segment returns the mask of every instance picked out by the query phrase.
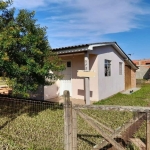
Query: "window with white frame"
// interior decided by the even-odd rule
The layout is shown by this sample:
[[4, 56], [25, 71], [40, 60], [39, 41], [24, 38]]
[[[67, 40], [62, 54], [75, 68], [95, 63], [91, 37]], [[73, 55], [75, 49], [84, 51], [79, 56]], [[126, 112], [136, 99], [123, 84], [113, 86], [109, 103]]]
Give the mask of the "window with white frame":
[[105, 58], [105, 63], [104, 67], [105, 71], [105, 76], [111, 76], [111, 60], [106, 60]]
[[119, 75], [122, 75], [122, 62], [119, 62]]

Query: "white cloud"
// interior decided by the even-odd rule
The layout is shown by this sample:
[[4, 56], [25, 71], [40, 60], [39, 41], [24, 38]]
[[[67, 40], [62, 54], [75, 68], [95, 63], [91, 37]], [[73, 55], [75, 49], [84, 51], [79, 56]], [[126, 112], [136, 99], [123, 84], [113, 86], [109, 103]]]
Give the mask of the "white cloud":
[[[14, 6], [18, 8], [36, 9], [36, 11], [40, 11], [41, 15], [38, 19], [41, 24], [48, 27], [48, 35], [50, 39], [55, 38], [55, 39], [59, 38], [59, 42], [62, 43], [68, 38], [74, 38], [81, 39], [81, 37], [90, 41], [92, 38], [95, 39], [95, 37], [100, 37], [103, 35], [111, 33], [116, 33], [128, 31], [135, 28], [140, 28], [142, 24], [141, 21], [142, 21], [140, 17], [144, 15], [150, 15], [150, 9], [143, 0], [32, 0], [28, 1], [14, 0]], [[41, 16], [43, 12], [43, 18]], [[44, 14], [48, 14], [45, 17]]]

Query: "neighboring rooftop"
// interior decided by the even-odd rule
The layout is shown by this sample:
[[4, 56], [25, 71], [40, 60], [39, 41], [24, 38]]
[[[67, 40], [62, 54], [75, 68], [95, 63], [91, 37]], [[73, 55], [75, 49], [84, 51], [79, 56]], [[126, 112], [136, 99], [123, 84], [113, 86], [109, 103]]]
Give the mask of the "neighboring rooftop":
[[137, 66], [141, 66], [145, 65], [150, 66], [150, 59], [142, 59], [140, 60], [133, 60], [134, 64], [139, 65]]

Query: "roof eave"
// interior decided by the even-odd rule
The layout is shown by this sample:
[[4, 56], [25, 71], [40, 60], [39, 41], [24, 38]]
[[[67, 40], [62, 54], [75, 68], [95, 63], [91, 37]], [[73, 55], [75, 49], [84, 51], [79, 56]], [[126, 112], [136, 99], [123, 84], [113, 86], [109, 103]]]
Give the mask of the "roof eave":
[[124, 59], [133, 69], [137, 70], [138, 68], [133, 62], [125, 53], [119, 46], [116, 42], [112, 44], [113, 48], [114, 46], [116, 50], [121, 54]]
[[60, 55], [62, 54], [66, 54], [77, 53], [85, 51], [88, 51], [88, 46], [84, 46], [84, 47], [73, 48], [61, 50], [53, 51]]

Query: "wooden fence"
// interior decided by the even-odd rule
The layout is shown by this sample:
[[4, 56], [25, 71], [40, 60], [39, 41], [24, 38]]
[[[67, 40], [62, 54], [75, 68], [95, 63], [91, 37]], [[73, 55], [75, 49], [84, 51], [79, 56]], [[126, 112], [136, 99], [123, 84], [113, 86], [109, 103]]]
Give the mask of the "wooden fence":
[[[78, 145], [77, 144], [78, 135], [77, 134], [77, 115], [79, 115], [84, 121], [98, 132], [104, 139], [103, 141], [94, 145], [92, 149], [94, 150], [98, 150], [102, 149], [107, 146], [105, 145], [111, 144], [111, 149], [118, 150], [125, 150], [126, 148], [123, 144], [119, 143], [116, 139], [119, 138], [123, 140], [126, 145], [129, 141], [134, 144], [140, 149], [138, 150], [150, 150], [150, 107], [142, 107], [122, 106], [116, 106], [96, 105], [73, 105], [71, 101], [70, 100], [70, 96], [69, 91], [64, 91], [64, 100], [65, 98], [64, 105], [64, 130], [65, 138], [64, 140], [65, 150], [77, 150]], [[92, 117], [81, 111], [86, 109], [91, 110], [117, 111], [120, 112], [132, 112], [136, 114], [134, 118], [133, 118], [128, 122], [124, 124], [119, 128], [115, 130], [101, 123]], [[140, 120], [146, 120], [146, 142], [144, 143], [138, 138], [133, 138], [132, 136], [139, 128], [142, 124], [144, 122]], [[109, 131], [109, 135], [105, 130]]]

